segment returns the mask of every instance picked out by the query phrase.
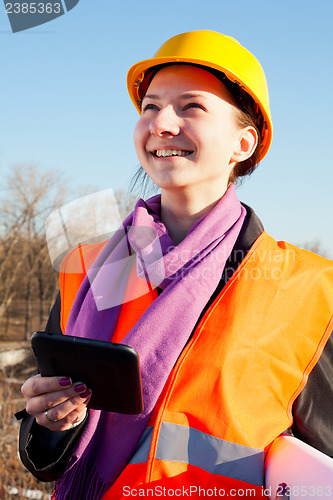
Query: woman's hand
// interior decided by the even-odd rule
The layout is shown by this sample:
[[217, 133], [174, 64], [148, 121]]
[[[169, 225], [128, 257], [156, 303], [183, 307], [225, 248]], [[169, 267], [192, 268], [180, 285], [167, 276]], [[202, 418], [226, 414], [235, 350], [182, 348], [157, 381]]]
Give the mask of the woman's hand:
[[84, 384], [80, 382], [73, 384], [70, 378], [66, 377], [43, 377], [37, 375], [28, 379], [23, 385], [21, 391], [26, 400], [26, 410], [29, 414], [34, 416], [38, 424], [44, 426], [53, 431], [59, 431], [68, 430], [84, 419], [87, 409], [87, 405], [90, 399], [92, 392]]

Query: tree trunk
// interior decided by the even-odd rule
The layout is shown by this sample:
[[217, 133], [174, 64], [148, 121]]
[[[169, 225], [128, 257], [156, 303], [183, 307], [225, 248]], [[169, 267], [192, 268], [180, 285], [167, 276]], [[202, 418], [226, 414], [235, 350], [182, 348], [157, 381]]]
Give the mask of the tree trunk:
[[30, 327], [31, 321], [31, 283], [30, 279], [28, 279], [26, 291], [25, 302], [25, 328], [24, 326], [25, 336], [26, 340], [29, 340], [32, 332]]

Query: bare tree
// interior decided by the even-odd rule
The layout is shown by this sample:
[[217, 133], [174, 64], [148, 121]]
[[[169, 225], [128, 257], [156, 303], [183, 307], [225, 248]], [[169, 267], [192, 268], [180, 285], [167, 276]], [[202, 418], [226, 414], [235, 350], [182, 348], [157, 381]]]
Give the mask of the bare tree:
[[31, 334], [32, 302], [37, 296], [39, 300], [39, 320], [44, 314], [44, 303], [46, 295], [46, 289], [50, 294], [50, 279], [52, 283], [51, 288], [56, 286], [56, 275], [50, 266], [44, 232], [44, 221], [49, 212], [64, 202], [65, 188], [63, 183], [59, 181], [55, 172], [43, 172], [35, 166], [22, 164], [14, 167], [7, 179], [6, 185], [2, 192], [0, 218], [0, 318], [5, 314], [12, 305], [15, 298], [17, 308], [19, 303], [24, 304], [24, 332], [27, 337]]

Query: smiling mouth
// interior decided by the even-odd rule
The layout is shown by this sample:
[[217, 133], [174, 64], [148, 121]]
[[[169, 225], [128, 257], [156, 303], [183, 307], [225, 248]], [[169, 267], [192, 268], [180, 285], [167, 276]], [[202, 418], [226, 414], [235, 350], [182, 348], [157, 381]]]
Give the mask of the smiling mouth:
[[153, 153], [153, 155], [159, 158], [163, 157], [167, 157], [180, 156], [180, 157], [189, 156], [192, 152], [192, 151], [172, 150], [155, 150]]

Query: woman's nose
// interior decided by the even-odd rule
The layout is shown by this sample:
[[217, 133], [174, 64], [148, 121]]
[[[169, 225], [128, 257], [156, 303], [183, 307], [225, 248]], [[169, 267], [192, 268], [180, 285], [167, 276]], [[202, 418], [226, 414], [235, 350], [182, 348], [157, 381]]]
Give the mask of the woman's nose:
[[156, 136], [173, 135], [178, 135], [180, 130], [179, 122], [179, 118], [174, 110], [171, 106], [166, 106], [158, 111], [158, 112], [154, 117], [149, 126], [149, 130], [151, 134]]

